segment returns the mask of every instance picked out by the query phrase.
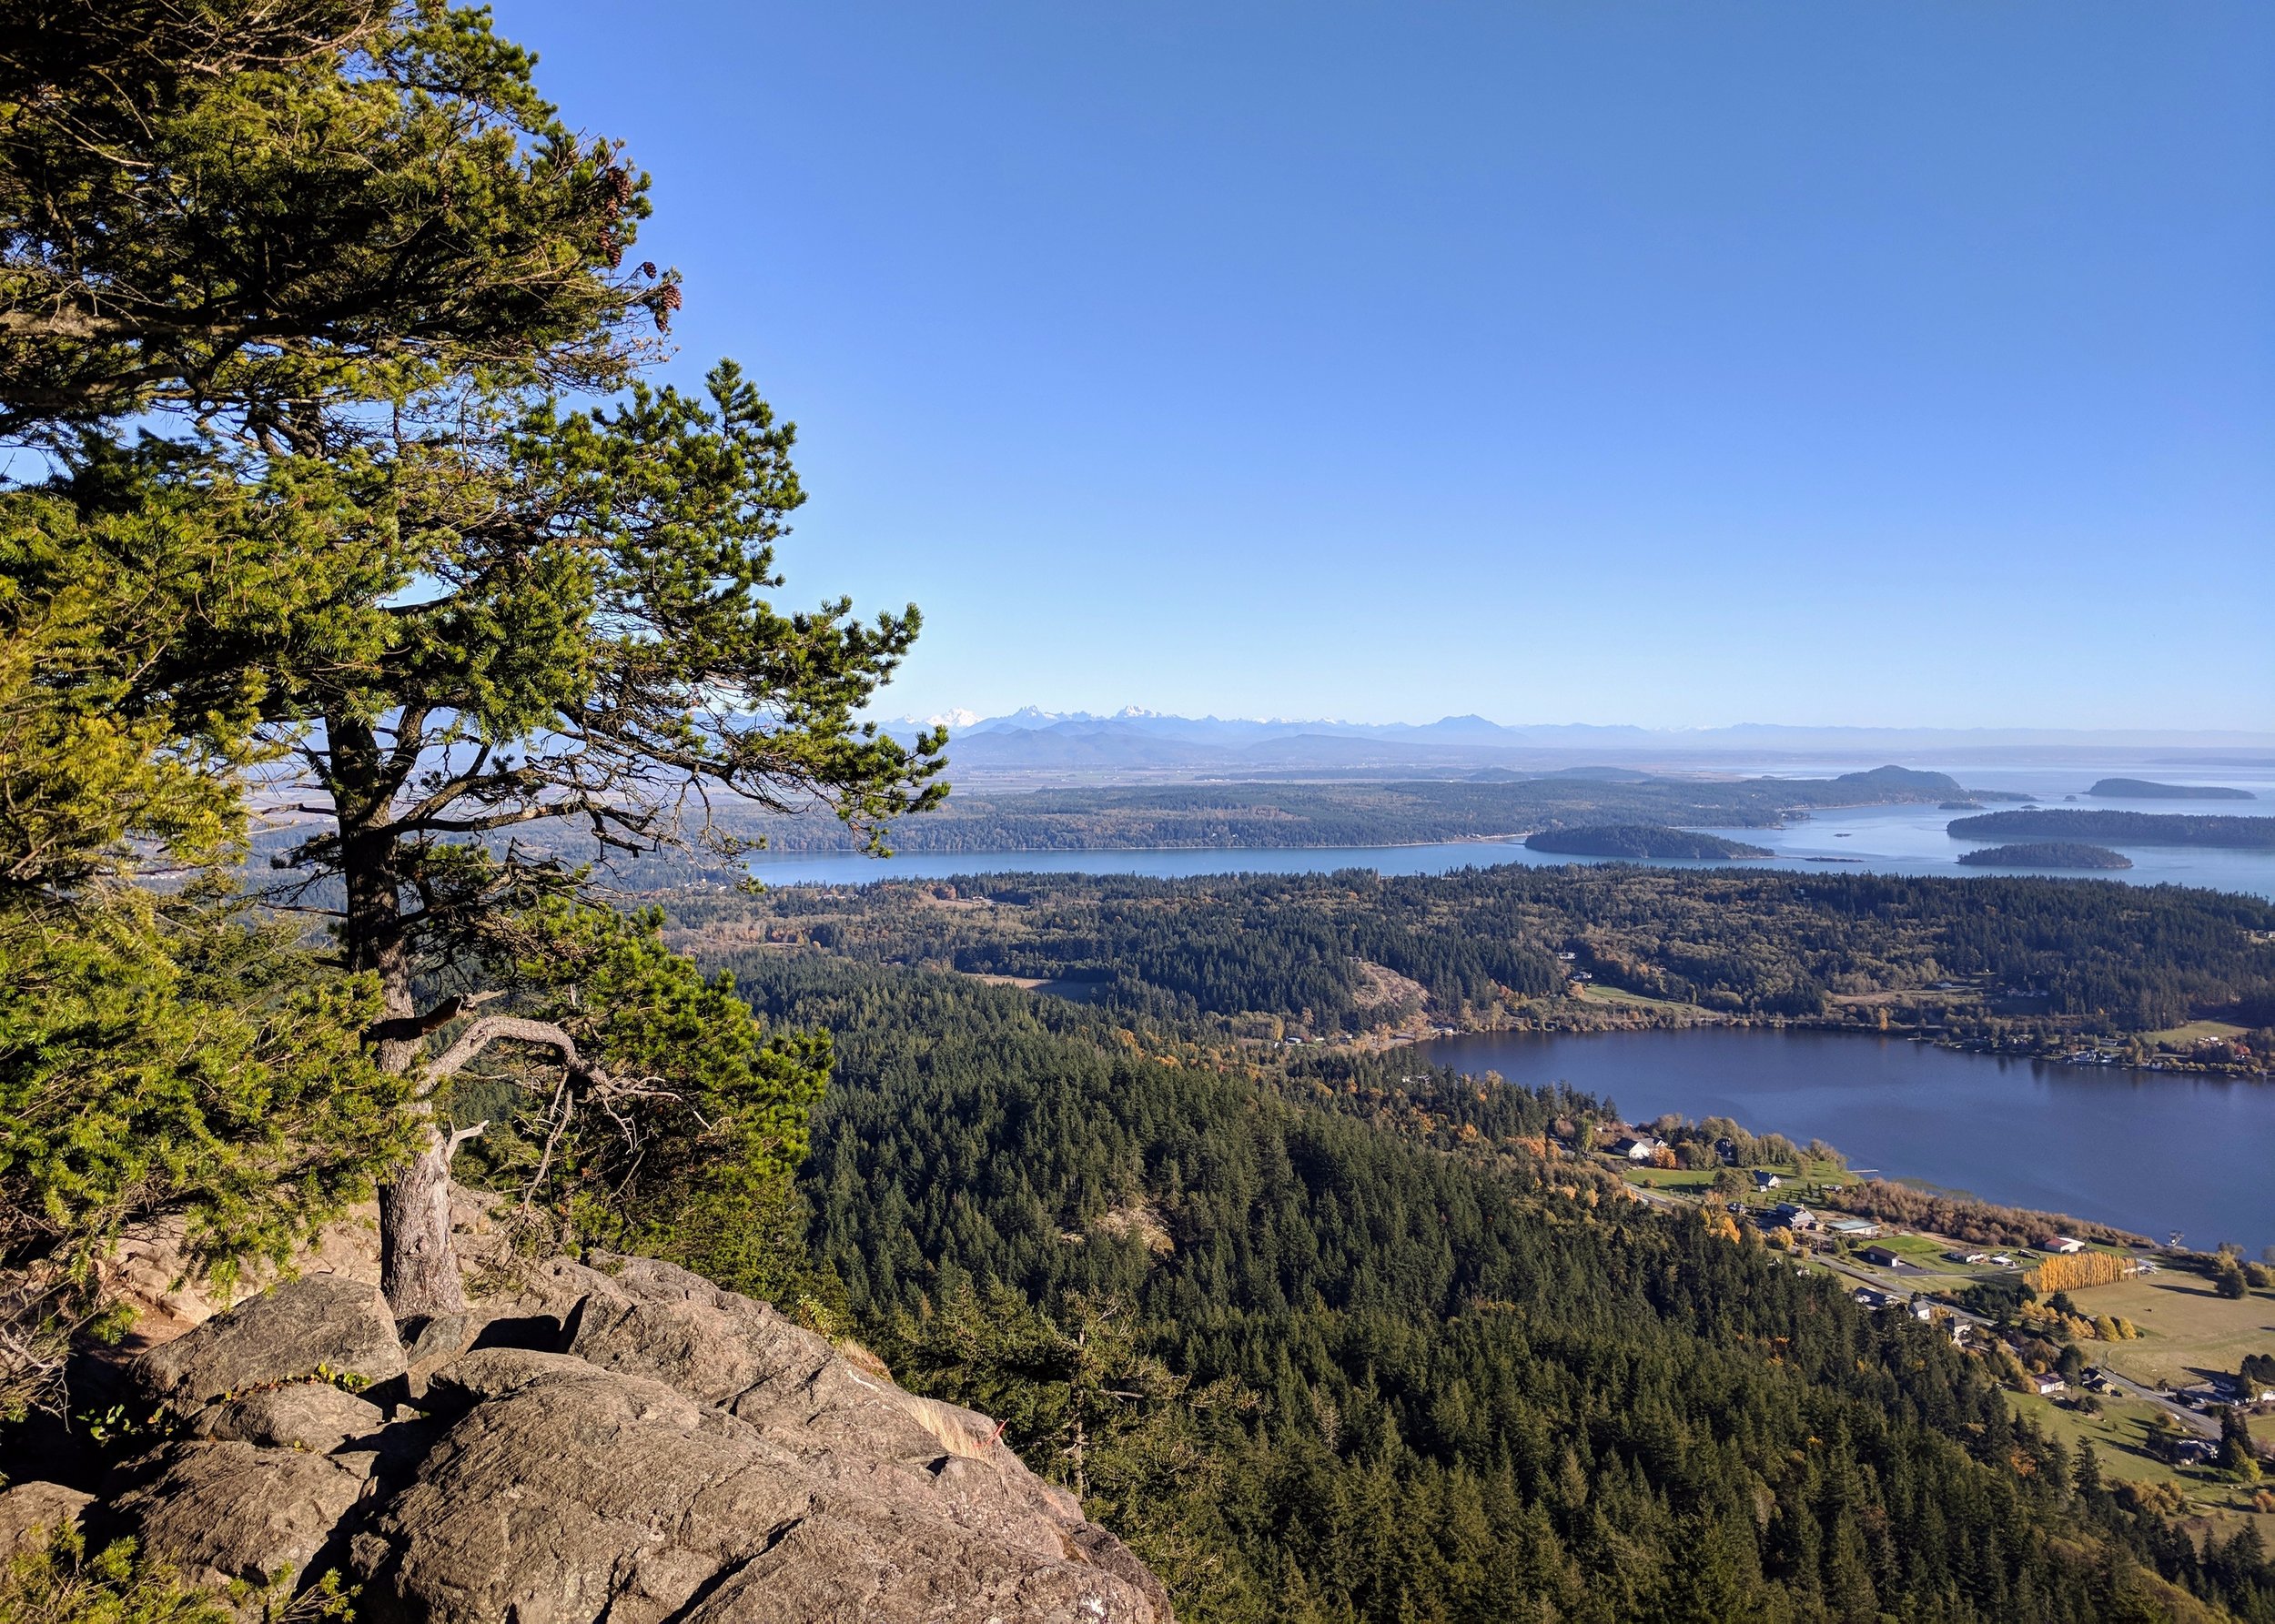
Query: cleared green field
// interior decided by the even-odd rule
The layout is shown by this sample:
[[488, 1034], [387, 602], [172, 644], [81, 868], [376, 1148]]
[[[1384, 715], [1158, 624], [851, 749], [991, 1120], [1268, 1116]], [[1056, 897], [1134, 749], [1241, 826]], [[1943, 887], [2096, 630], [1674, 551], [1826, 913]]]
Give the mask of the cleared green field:
[[2171, 1047], [2188, 1047], [2207, 1040], [2233, 1038], [2245, 1035], [2248, 1028], [2230, 1023], [2214, 1020], [2196, 1020], [2179, 1026], [2143, 1034], [2143, 1042]]
[[1582, 1002], [1613, 1007], [1621, 1007], [1687, 1016], [1699, 1019], [1714, 1019], [1713, 1013], [1697, 1004], [1657, 998], [1593, 983], [1582, 983], [1580, 998]]
[[2085, 1439], [2092, 1442], [2105, 1481], [2176, 1482], [2189, 1497], [2197, 1513], [2207, 1517], [2224, 1535], [2246, 1520], [2257, 1526], [2263, 1540], [2275, 1538], [2275, 1515], [2257, 1512], [2250, 1490], [2210, 1468], [2173, 1467], [2150, 1451], [2148, 1441], [2155, 1407], [2143, 1400], [2104, 1399], [2102, 1414], [2092, 1417], [2037, 1394], [2009, 1394], [2007, 1404], [2074, 1451]]
[[2275, 1353], [2275, 1294], [2256, 1290], [2241, 1299], [2220, 1298], [2203, 1277], [2166, 1269], [2157, 1274], [2072, 1293], [2081, 1312], [2129, 1317], [2143, 1334], [2138, 1341], [2109, 1345], [2106, 1361], [2124, 1374], [2149, 1386], [2161, 1379], [2176, 1387], [2194, 1386], [2209, 1373], [2233, 1373], [2248, 1352]]
[[1666, 1169], [1629, 1165], [1623, 1167], [1623, 1177], [1638, 1185], [1671, 1194], [1702, 1197], [1710, 1193], [1714, 1174], [1710, 1170]]

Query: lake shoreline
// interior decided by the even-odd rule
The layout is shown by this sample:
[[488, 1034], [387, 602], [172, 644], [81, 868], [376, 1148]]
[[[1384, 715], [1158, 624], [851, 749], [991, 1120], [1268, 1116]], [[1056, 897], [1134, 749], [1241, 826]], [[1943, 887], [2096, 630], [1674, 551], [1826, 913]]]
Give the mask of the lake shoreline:
[[2147, 1236], [2187, 1230], [2206, 1250], [2214, 1240], [2242, 1240], [2252, 1252], [2275, 1240], [2275, 1187], [2263, 1178], [2263, 1145], [2275, 1140], [2275, 1090], [2243, 1077], [2071, 1065], [2010, 1053], [1969, 1052], [1907, 1036], [1765, 1023], [1583, 1032], [1468, 1032], [1400, 1046], [1414, 1059], [1473, 1075], [1491, 1070], [1525, 1087], [1560, 1082], [1613, 1102], [1624, 1120], [1643, 1123], [1669, 1111], [1693, 1121], [1724, 1115], [1756, 1133], [1779, 1132], [1798, 1142], [1820, 1137], [1889, 1180], [1916, 1180], [2004, 1205], [2078, 1215]]

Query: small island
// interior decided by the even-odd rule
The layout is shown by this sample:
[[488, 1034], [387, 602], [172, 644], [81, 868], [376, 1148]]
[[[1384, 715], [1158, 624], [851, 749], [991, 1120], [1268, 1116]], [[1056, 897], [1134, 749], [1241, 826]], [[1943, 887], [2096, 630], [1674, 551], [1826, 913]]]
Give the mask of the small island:
[[1548, 853], [1634, 859], [1721, 860], [1772, 856], [1769, 850], [1706, 834], [1666, 826], [1634, 824], [1585, 826], [1537, 832], [1525, 839], [1526, 849]]
[[2096, 871], [2128, 870], [2134, 866], [2128, 857], [2111, 849], [2077, 842], [2052, 841], [2002, 845], [1965, 852], [1956, 859], [1959, 863], [1971, 866]]
[[1939, 810], [1957, 812], [1984, 810], [1986, 803], [1979, 800], [1947, 800], [1939, 803]]
[[2233, 787], [2173, 784], [2132, 778], [2116, 777], [2099, 780], [2085, 792], [2090, 797], [2125, 799], [2255, 800], [2257, 796], [2251, 792]]

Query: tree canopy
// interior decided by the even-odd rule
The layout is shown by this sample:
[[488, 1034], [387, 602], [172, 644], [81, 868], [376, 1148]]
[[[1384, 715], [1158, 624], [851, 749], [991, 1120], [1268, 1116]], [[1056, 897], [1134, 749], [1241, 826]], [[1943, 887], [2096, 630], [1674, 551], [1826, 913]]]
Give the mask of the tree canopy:
[[[322, 1003], [323, 1066], [345, 1100], [394, 1099], [411, 1129], [365, 1135], [278, 1115], [342, 1157], [335, 1195], [423, 1137], [381, 1202], [389, 1296], [407, 1316], [456, 1305], [448, 1223], [449, 1156], [471, 1126], [420, 1124], [486, 1077], [521, 1084], [555, 1160], [596, 1157], [581, 1125], [612, 1124], [652, 1181], [668, 1175], [660, 1131], [712, 1180], [783, 1187], [827, 1064], [823, 1044], [758, 1034], [747, 1011], [592, 899], [592, 861], [703, 831], [709, 796], [751, 796], [770, 811], [825, 807], [864, 832], [939, 799], [940, 737], [905, 746], [855, 720], [917, 634], [915, 608], [858, 620], [844, 600], [777, 609], [776, 549], [803, 495], [789, 458], [795, 432], [727, 361], [695, 393], [645, 379], [682, 294], [675, 274], [627, 255], [648, 212], [647, 179], [612, 142], [576, 136], [533, 88], [530, 53], [494, 35], [485, 12], [423, 0], [131, 0], [124, 5], [31, 5], [0, 47], [0, 434], [30, 452], [29, 472], [0, 493], [0, 887], [50, 926], [105, 907], [157, 985], [218, 986], [181, 973], [184, 944], [259, 939], [272, 955], [309, 951], [274, 920], [330, 926], [321, 974], [285, 976]], [[254, 916], [225, 894], [248, 814], [288, 833]], [[252, 1094], [278, 1059], [225, 1023], [209, 1064]], [[16, 1057], [15, 1094], [53, 1104], [57, 1039], [41, 1034]], [[586, 852], [531, 852], [514, 830], [568, 817], [593, 839]], [[86, 1130], [136, 1149], [152, 1142], [132, 1114], [92, 1115]], [[0, 1158], [19, 1166], [37, 1138], [22, 1116]], [[58, 974], [96, 979], [95, 936]], [[673, 1053], [655, 1052], [657, 1012], [669, 1011]]]

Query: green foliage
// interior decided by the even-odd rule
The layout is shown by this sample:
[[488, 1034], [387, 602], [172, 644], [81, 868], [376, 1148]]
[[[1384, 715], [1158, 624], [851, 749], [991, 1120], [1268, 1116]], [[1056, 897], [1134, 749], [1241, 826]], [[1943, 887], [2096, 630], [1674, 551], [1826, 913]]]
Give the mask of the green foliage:
[[311, 1230], [361, 1195], [407, 1145], [402, 1083], [376, 1072], [359, 1041], [376, 1006], [374, 988], [323, 971], [276, 930], [251, 928], [224, 910], [187, 908], [169, 917], [130, 897], [103, 910], [10, 911], [0, 916], [0, 1255], [21, 1279], [14, 1311], [21, 1321], [66, 1329], [92, 1311], [98, 1266], [125, 1226], [176, 1213], [187, 1218], [186, 1263], [225, 1285], [248, 1257], [282, 1261]]
[[583, 145], [531, 89], [529, 53], [493, 37], [486, 13], [421, 0], [221, 0], [190, 8], [154, 0], [35, 5], [15, 19], [0, 60], [0, 219], [6, 232], [0, 265], [0, 368], [10, 380], [0, 428], [68, 445], [72, 429], [151, 410], [213, 415], [256, 436], [314, 450], [322, 409], [343, 400], [401, 398], [465, 369], [602, 384], [621, 374], [628, 343], [622, 324], [637, 310], [662, 318], [679, 302], [675, 278], [615, 269], [647, 211], [646, 183], [605, 144]]
[[285, 1568], [258, 1581], [240, 1579], [218, 1589], [187, 1584], [170, 1567], [142, 1556], [133, 1539], [116, 1540], [90, 1554], [77, 1530], [66, 1528], [16, 1553], [0, 1574], [0, 1619], [10, 1624], [325, 1624], [354, 1619], [354, 1591], [329, 1571], [306, 1586], [296, 1585], [293, 1570]]
[[[241, 773], [269, 768], [306, 817], [267, 903], [336, 914], [344, 968], [374, 983], [309, 1015], [328, 1033], [357, 1017], [379, 1070], [409, 1075], [449, 1013], [418, 1006], [422, 977], [462, 985], [467, 964], [583, 892], [586, 869], [502, 836], [523, 823], [574, 818], [605, 853], [672, 840], [689, 792], [751, 794], [775, 811], [819, 801], [863, 830], [938, 801], [939, 735], [908, 748], [856, 720], [917, 634], [915, 609], [857, 621], [845, 600], [778, 610], [775, 548], [803, 495], [789, 459], [794, 433], [729, 362], [696, 395], [638, 380], [680, 293], [676, 276], [622, 261], [647, 209], [645, 179], [608, 143], [577, 138], [532, 88], [530, 54], [494, 36], [486, 13], [427, 0], [126, 0], [122, 5], [35, 7], [0, 47], [0, 434], [36, 446], [29, 486], [0, 494], [0, 786], [16, 792], [0, 820], [0, 860], [53, 894], [124, 867], [143, 842], [177, 862], [214, 862], [239, 830]], [[587, 979], [590, 996], [661, 999], [596, 1039], [602, 1063], [633, 1080], [605, 1103], [628, 1140], [622, 1178], [580, 1139], [566, 1149], [629, 1239], [669, 1195], [675, 1246], [753, 1283], [769, 1266], [743, 1243], [753, 1209], [795, 1227], [787, 1175], [826, 1057], [807, 1044], [734, 1037], [722, 993], [672, 984], [661, 959], [622, 951]], [[383, 1202], [386, 1256], [434, 1259], [415, 1286], [389, 1276], [390, 1295], [456, 1296], [447, 1234], [397, 1246], [404, 1215], [439, 1206]], [[93, 1114], [122, 1158], [180, 1159], [145, 1123]], [[653, 1103], [706, 1126], [654, 1133], [632, 1119]], [[574, 1055], [531, 1016], [497, 1034]], [[448, 1178], [440, 1142], [405, 1177]]]
[[2275, 849], [2275, 817], [2159, 813], [2102, 810], [2052, 808], [2002, 812], [1954, 820], [1947, 832], [1959, 838], [1987, 840], [2027, 838], [2078, 842], [2116, 842], [2134, 845], [2208, 847], [2261, 851]]
[[[2275, 964], [2257, 937], [2275, 929], [2275, 903], [2235, 894], [2054, 881], [1502, 866], [1434, 876], [1386, 878], [1370, 872], [1179, 879], [1039, 874], [958, 877], [956, 908], [938, 907], [925, 886], [786, 887], [761, 900], [754, 912], [783, 934], [852, 957], [1085, 983], [1096, 1000], [1125, 1014], [1168, 1020], [1279, 1015], [1320, 1033], [1367, 1027], [1379, 1020], [1353, 960], [1371, 961], [1421, 983], [1438, 1014], [1474, 1014], [1519, 1000], [1552, 1000], [1542, 1019], [1565, 1019], [1563, 951], [1606, 986], [1734, 1014], [1827, 1018], [1835, 990], [1933, 994], [1947, 1036], [2159, 1030], [2199, 1007], [2275, 996]], [[749, 905], [712, 893], [673, 902], [689, 927], [748, 920]], [[1963, 981], [1983, 1003], [1955, 1007], [1936, 983]], [[1989, 1014], [1989, 1004], [2010, 992], [2021, 1014]]]
[[2129, 859], [2112, 850], [2077, 842], [2054, 841], [2009, 844], [1965, 852], [1956, 861], [1967, 866], [2095, 871], [2128, 870], [2133, 866]]
[[807, 1152], [808, 1115], [827, 1083], [831, 1049], [824, 1034], [768, 1032], [755, 1020], [725, 973], [706, 978], [689, 959], [662, 944], [659, 913], [626, 913], [561, 900], [500, 922], [489, 940], [494, 982], [516, 994], [516, 1009], [564, 1031], [610, 1080], [596, 1092], [516, 1075], [461, 1076], [453, 1091], [456, 1115], [487, 1115], [482, 1101], [518, 1098], [511, 1125], [482, 1142], [492, 1177], [553, 1209], [573, 1234], [592, 1244], [667, 1257], [732, 1288], [777, 1298], [810, 1284], [803, 1274], [804, 1211], [793, 1180]]
[[196, 506], [167, 499], [128, 515], [86, 508], [52, 494], [0, 490], [0, 890], [20, 906], [29, 895], [70, 891], [129, 870], [138, 843], [161, 848], [173, 862], [195, 864], [221, 861], [242, 825], [238, 784], [228, 762], [244, 754], [261, 679], [246, 671], [228, 688], [181, 692], [158, 670], [172, 644], [215, 629], [202, 613], [217, 535]]
[[1770, 856], [1768, 849], [1692, 831], [1646, 824], [1585, 825], [1532, 834], [1525, 840], [1527, 849], [1546, 852], [1633, 859], [1673, 859], [1714, 861]]
[[223, 1594], [183, 1584], [169, 1568], [139, 1556], [132, 1540], [116, 1541], [89, 1555], [77, 1531], [66, 1528], [15, 1554], [0, 1575], [0, 1617], [14, 1624], [236, 1624], [237, 1616]]

